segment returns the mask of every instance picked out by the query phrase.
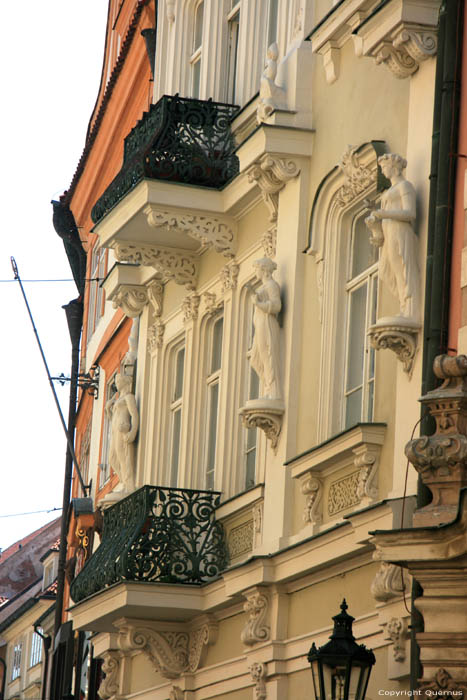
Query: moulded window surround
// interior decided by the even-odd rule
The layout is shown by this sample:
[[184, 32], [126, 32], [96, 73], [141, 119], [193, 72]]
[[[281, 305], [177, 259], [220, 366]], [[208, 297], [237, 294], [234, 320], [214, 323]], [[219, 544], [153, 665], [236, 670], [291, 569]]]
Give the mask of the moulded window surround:
[[230, 5], [230, 9], [227, 16], [228, 32], [228, 46], [227, 97], [227, 102], [234, 104], [238, 102], [237, 91], [238, 68], [239, 48], [240, 16], [240, 1], [231, 0]]
[[197, 4], [194, 10], [192, 47], [190, 59], [191, 71], [191, 97], [199, 99], [200, 97], [201, 69], [203, 37], [204, 17], [204, 0], [200, 0]]
[[87, 343], [90, 340], [104, 311], [105, 293], [101, 283], [106, 276], [108, 263], [108, 250], [101, 248], [99, 250], [96, 244], [91, 252], [91, 273], [89, 283], [89, 295], [88, 308], [87, 331]]
[[206, 422], [205, 465], [204, 473], [205, 475], [205, 488], [210, 490], [215, 488], [216, 479], [217, 445], [218, 421], [222, 361], [223, 326], [223, 315], [214, 319], [212, 323], [209, 327], [209, 353], [206, 382], [207, 409]]
[[185, 356], [185, 345], [176, 347], [173, 353], [171, 372], [171, 390], [169, 411], [170, 413], [170, 423], [169, 430], [170, 434], [169, 453], [169, 463], [170, 467], [169, 484], [172, 487], [177, 487], [178, 483], [181, 439], [182, 419], [182, 411], [184, 376]]

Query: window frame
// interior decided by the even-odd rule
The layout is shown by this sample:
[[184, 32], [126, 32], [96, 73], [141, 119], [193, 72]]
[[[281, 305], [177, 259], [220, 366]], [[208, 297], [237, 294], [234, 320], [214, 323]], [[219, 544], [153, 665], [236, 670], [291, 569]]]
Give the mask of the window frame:
[[[193, 19], [191, 51], [189, 59], [190, 69], [190, 87], [191, 97], [195, 99], [201, 99], [201, 75], [204, 33], [205, 9], [205, 0], [198, 0], [193, 9]], [[198, 11], [201, 6], [203, 6], [203, 14], [201, 24], [200, 43], [196, 46], [197, 24], [197, 15]], [[195, 81], [196, 75], [195, 71], [198, 71], [197, 86], [195, 91]]]
[[[207, 429], [205, 435], [205, 443], [203, 453], [203, 488], [207, 490], [215, 490], [218, 473], [217, 462], [219, 456], [218, 452], [219, 444], [218, 438], [219, 428], [219, 412], [221, 396], [221, 385], [222, 367], [224, 356], [224, 314], [222, 312], [215, 315], [211, 320], [206, 330], [208, 335], [208, 346], [207, 359], [205, 367], [205, 394], [206, 400], [205, 413]], [[215, 328], [222, 320], [222, 335], [220, 341], [220, 359], [219, 366], [213, 369], [213, 363], [215, 347]], [[212, 422], [213, 399], [217, 391], [215, 426]], [[214, 428], [213, 433], [210, 431]], [[210, 461], [212, 457], [212, 465]]]
[[16, 680], [21, 677], [21, 672], [23, 644], [23, 640], [17, 640], [14, 644], [12, 648], [11, 657], [11, 666], [10, 681], [12, 682]]
[[[180, 464], [183, 422], [183, 402], [185, 385], [186, 363], [186, 345], [184, 340], [171, 349], [170, 384], [169, 405], [168, 456], [167, 462], [168, 466], [168, 484], [172, 487], [177, 487], [180, 474]], [[179, 415], [179, 430], [177, 452], [177, 460], [176, 477], [174, 480], [174, 466], [173, 462], [174, 452], [174, 434], [176, 415]], [[179, 356], [183, 351], [183, 365], [181, 371], [181, 390], [179, 395], [177, 395], [177, 386], [179, 377], [178, 372], [179, 368], [178, 361]]]
[[[42, 662], [42, 654], [43, 640], [41, 636], [34, 630], [31, 635], [29, 659], [29, 668], [33, 668]], [[40, 626], [38, 629], [43, 633], [43, 630]]]
[[[237, 80], [238, 74], [240, 25], [241, 13], [241, 0], [237, 0], [227, 13], [227, 37], [228, 41], [227, 64], [227, 95], [226, 99], [227, 103], [237, 104]], [[234, 45], [234, 51], [231, 49]]]

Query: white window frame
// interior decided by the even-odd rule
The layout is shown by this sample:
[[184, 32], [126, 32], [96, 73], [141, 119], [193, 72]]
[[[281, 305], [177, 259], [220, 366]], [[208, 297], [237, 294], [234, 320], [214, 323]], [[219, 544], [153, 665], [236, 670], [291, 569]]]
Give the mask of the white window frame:
[[106, 275], [108, 262], [108, 250], [103, 248], [99, 248], [97, 242], [93, 248], [91, 254], [91, 259], [90, 278], [88, 282], [89, 288], [88, 307], [87, 330], [87, 343], [90, 340], [100, 320], [104, 313], [105, 298], [105, 294], [102, 282]]
[[[206, 424], [207, 428], [203, 464], [203, 470], [204, 488], [207, 490], [215, 490], [219, 471], [218, 467], [219, 445], [218, 437], [219, 429], [219, 414], [221, 394], [221, 385], [222, 363], [224, 352], [224, 314], [217, 314], [211, 321], [207, 329], [209, 337], [208, 342], [208, 353], [205, 380], [206, 404]], [[222, 321], [222, 330], [220, 360], [219, 367], [213, 369], [214, 338], [216, 325]], [[216, 391], [217, 393], [215, 426], [212, 421], [213, 411], [213, 402]]]
[[[41, 663], [42, 657], [42, 637], [34, 630], [31, 635], [30, 649], [29, 660], [29, 669]], [[42, 628], [39, 627], [40, 632], [43, 632]]]
[[237, 94], [239, 66], [239, 41], [241, 13], [241, 0], [238, 0], [231, 8], [227, 15], [227, 24], [228, 48], [227, 71], [227, 102], [234, 104], [238, 102]]
[[21, 676], [22, 652], [23, 648], [23, 644], [22, 640], [20, 640], [15, 642], [12, 649], [11, 658], [11, 669], [10, 680], [13, 681]]
[[[206, 9], [205, 0], [198, 0], [193, 9], [192, 49], [189, 60], [190, 66], [190, 88], [191, 96], [196, 99], [201, 99], [201, 76], [204, 32], [205, 12]], [[196, 45], [196, 33], [197, 27], [196, 22], [198, 10], [201, 5], [203, 6], [203, 15], [201, 29], [201, 41], [199, 45]], [[197, 91], [195, 95], [195, 71], [199, 71]]]
[[[182, 439], [183, 417], [183, 402], [185, 375], [186, 353], [185, 343], [183, 342], [172, 348], [172, 354], [170, 372], [169, 421], [168, 466], [169, 470], [168, 479], [169, 486], [173, 487], [177, 487], [180, 474], [180, 463]], [[176, 465], [174, 464], [175, 448], [175, 430], [177, 415], [179, 422], [179, 429], [177, 451], [177, 461]], [[181, 391], [177, 395], [177, 388], [179, 376], [179, 367], [178, 360], [181, 353], [183, 353], [183, 364], [181, 370]]]

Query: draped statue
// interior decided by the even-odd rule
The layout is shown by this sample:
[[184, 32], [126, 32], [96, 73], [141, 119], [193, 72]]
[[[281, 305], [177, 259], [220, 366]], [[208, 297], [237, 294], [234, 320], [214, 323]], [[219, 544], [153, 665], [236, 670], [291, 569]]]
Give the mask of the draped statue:
[[111, 424], [111, 435], [109, 455], [109, 463], [117, 475], [124, 490], [130, 492], [135, 491], [135, 454], [134, 443], [139, 425], [139, 417], [135, 397], [131, 392], [132, 377], [119, 373], [115, 379], [118, 395], [113, 396], [107, 403], [105, 407], [106, 414]]

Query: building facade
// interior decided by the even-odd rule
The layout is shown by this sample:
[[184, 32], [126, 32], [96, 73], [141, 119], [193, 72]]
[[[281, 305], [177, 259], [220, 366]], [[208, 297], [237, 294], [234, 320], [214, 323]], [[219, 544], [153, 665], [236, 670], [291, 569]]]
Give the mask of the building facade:
[[[434, 304], [433, 252], [440, 248], [430, 235], [433, 115], [436, 111], [438, 47], [444, 24], [455, 21], [439, 0], [225, 0], [110, 1], [101, 87], [82, 158], [61, 206], [72, 213], [88, 256], [81, 371], [93, 376], [94, 393], [82, 392], [78, 406], [76, 450], [86, 490], [74, 479], [74, 498], [92, 498], [95, 513], [75, 511], [69, 529], [69, 562], [64, 619], [86, 642], [101, 667], [100, 698], [181, 699], [311, 698], [311, 674], [306, 656], [312, 642], [324, 644], [344, 596], [354, 617], [355, 638], [374, 650], [376, 661], [367, 695], [410, 689], [421, 675], [411, 654], [412, 578], [392, 555], [376, 557], [372, 532], [410, 529], [417, 495], [417, 471], [410, 466], [403, 450], [418, 428], [420, 392], [428, 374], [427, 303]], [[448, 349], [442, 327], [437, 352]], [[449, 285], [449, 272], [444, 269], [440, 285]]]

